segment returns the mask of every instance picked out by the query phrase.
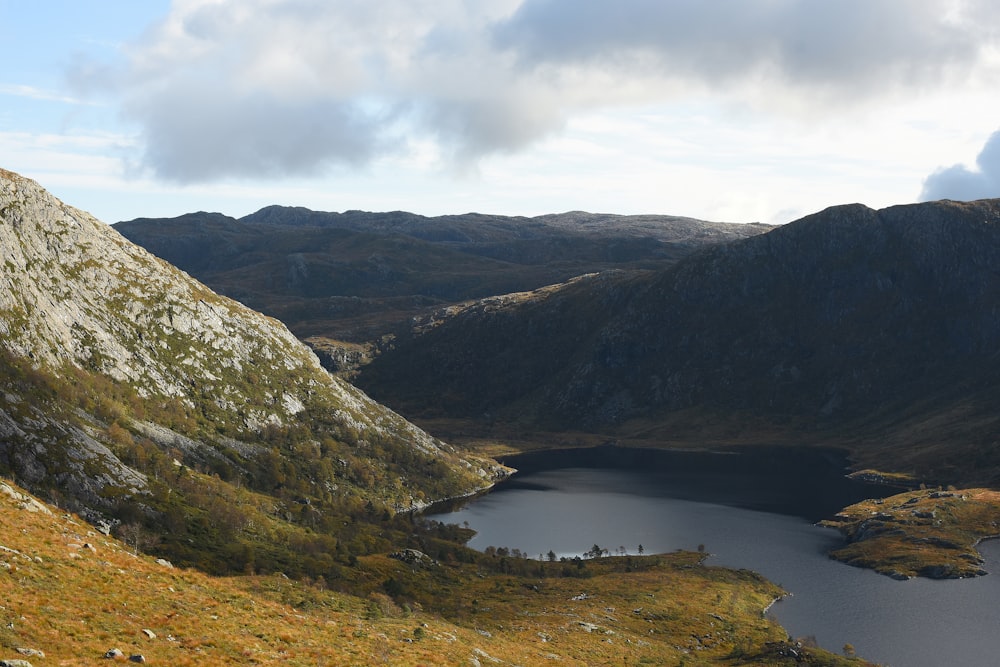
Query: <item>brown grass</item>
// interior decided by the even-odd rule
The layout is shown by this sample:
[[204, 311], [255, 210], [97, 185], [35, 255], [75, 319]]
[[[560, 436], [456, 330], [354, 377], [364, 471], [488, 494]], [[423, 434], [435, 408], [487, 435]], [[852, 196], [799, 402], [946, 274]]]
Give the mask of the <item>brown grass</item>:
[[867, 500], [845, 509], [836, 520], [826, 523], [840, 529], [851, 543], [832, 553], [833, 557], [853, 565], [868, 567], [897, 578], [924, 576], [935, 578], [958, 578], [985, 574], [982, 559], [975, 548], [980, 540], [1000, 535], [1000, 492], [984, 489], [949, 491], [925, 489], [897, 495], [880, 501]]
[[[596, 559], [583, 564], [537, 563], [540, 568], [573, 568], [574, 577], [488, 575], [469, 565], [411, 566], [384, 556], [367, 557], [359, 566], [356, 580], [326, 583], [357, 589], [356, 594], [332, 592], [323, 582], [295, 582], [281, 576], [211, 577], [199, 572], [161, 564], [96, 531], [79, 518], [59, 512], [30, 511], [21, 500], [0, 493], [0, 659], [19, 658], [18, 647], [44, 651], [43, 665], [92, 665], [116, 647], [127, 655], [142, 654], [150, 665], [426, 665], [509, 664], [527, 665], [682, 664], [795, 664], [775, 657], [775, 646], [784, 646], [785, 632], [761, 612], [781, 590], [750, 572], [704, 567], [698, 554], [680, 552], [661, 556]], [[811, 664], [860, 664], [819, 651], [810, 651]], [[407, 593], [392, 598], [377, 589], [391, 575]]]

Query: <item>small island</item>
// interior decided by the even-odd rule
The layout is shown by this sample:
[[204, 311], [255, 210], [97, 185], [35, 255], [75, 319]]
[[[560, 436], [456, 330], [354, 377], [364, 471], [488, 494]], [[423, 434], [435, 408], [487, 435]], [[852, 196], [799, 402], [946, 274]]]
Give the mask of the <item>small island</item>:
[[984, 575], [983, 559], [975, 548], [981, 540], [1000, 535], [1000, 492], [977, 488], [962, 490], [922, 489], [891, 496], [884, 499], [866, 500], [848, 507], [821, 525], [838, 528], [848, 540], [848, 545], [830, 552], [831, 557], [851, 565], [868, 568], [897, 579], [907, 579], [918, 576], [939, 579], [960, 578]]

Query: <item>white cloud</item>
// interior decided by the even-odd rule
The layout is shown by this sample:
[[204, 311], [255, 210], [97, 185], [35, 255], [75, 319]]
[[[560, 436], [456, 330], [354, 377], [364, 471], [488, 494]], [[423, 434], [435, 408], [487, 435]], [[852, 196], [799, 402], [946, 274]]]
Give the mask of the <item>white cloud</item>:
[[27, 85], [19, 84], [0, 84], [0, 95], [26, 98], [35, 100], [55, 102], [78, 105], [81, 104], [88, 104], [88, 102], [75, 97], [58, 92]]
[[121, 166], [120, 158], [134, 146], [126, 136], [102, 133], [70, 134], [15, 132], [0, 132], [0, 152], [4, 157], [4, 167], [39, 179], [46, 175], [87, 173], [92, 176], [100, 174], [110, 178], [120, 178]]
[[719, 0], [709, 3], [698, 0], [619, 0], [613, 3], [566, 0], [525, 0], [514, 15], [494, 30], [498, 43], [516, 52], [525, 66], [584, 64], [591, 67], [610, 67], [620, 72], [637, 69], [660, 78], [683, 77], [719, 83], [761, 77], [764, 81], [814, 89], [827, 88], [871, 92], [892, 82], [911, 85], [938, 81], [975, 63], [983, 41], [992, 39], [990, 27], [998, 16], [998, 8], [984, 1], [957, 2], [936, 0], [844, 0], [820, 3], [804, 0], [777, 2]]
[[971, 168], [958, 164], [945, 168], [940, 168], [926, 178], [920, 197], [920, 201], [930, 201], [942, 199], [969, 201], [978, 199], [1000, 197], [1000, 130], [992, 134], [977, 157], [975, 167]]
[[110, 90], [120, 96], [123, 113], [139, 128], [144, 148], [142, 162], [158, 177], [182, 183], [205, 182], [233, 177], [322, 175], [335, 165], [368, 165], [385, 156], [404, 157], [413, 147], [463, 170], [486, 156], [511, 154], [560, 134], [574, 118], [597, 110], [679, 102], [694, 93], [732, 105], [814, 119], [843, 112], [889, 96], [919, 97], [923, 91], [966, 83], [985, 66], [984, 52], [995, 46], [989, 27], [1000, 19], [1000, 7], [984, 0], [846, 0], [834, 4], [802, 0], [768, 1], [550, 0], [184, 0], [173, 4], [170, 15], [128, 48], [126, 67], [85, 64], [71, 74], [82, 91]]

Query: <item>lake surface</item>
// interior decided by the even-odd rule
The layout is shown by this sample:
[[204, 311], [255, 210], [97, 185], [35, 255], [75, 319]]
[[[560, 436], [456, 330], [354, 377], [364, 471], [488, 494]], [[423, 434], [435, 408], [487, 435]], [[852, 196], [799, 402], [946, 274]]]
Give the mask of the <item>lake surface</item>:
[[522, 471], [493, 491], [433, 517], [451, 523], [467, 523], [478, 532], [469, 545], [481, 550], [489, 546], [517, 548], [535, 558], [552, 550], [559, 556], [581, 555], [597, 544], [615, 554], [621, 549], [636, 555], [641, 544], [646, 554], [705, 546], [711, 564], [756, 570], [791, 593], [770, 610], [792, 637], [815, 637], [821, 646], [836, 653], [848, 642], [866, 659], [893, 667], [928, 667], [1000, 664], [1000, 544], [994, 541], [981, 544], [987, 570], [998, 574], [966, 580], [933, 581], [922, 579], [899, 581], [831, 560], [826, 552], [843, 541], [836, 531], [815, 526], [814, 522], [859, 499], [889, 495], [897, 490], [850, 481], [843, 475], [845, 461], [833, 451], [760, 449], [740, 454], [671, 452], [604, 447], [596, 450], [565, 450], [510, 457], [506, 462]]

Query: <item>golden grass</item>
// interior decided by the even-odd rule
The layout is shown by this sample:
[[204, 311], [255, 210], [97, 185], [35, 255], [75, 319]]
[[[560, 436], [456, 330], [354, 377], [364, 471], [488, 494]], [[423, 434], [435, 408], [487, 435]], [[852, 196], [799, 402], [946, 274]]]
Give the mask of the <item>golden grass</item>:
[[[781, 592], [776, 586], [749, 572], [702, 566], [700, 555], [681, 552], [659, 556], [595, 559], [584, 564], [538, 563], [539, 568], [573, 568], [579, 576], [514, 577], [483, 574], [470, 565], [408, 565], [383, 555], [364, 558], [355, 581], [337, 582], [359, 590], [353, 595], [276, 575], [221, 578], [157, 563], [152, 557], [133, 554], [124, 544], [97, 532], [79, 518], [59, 512], [25, 509], [24, 500], [0, 493], [0, 659], [19, 659], [18, 647], [44, 651], [35, 664], [68, 666], [96, 664], [113, 647], [128, 655], [143, 654], [148, 664], [180, 666], [229, 665], [628, 665], [797, 664], [780, 656], [787, 635], [761, 612]], [[864, 664], [815, 650], [806, 651], [810, 665]], [[394, 599], [376, 589], [387, 575], [396, 578], [409, 592]]]
[[983, 539], [1000, 535], [1000, 492], [984, 489], [971, 489], [958, 491], [924, 490], [900, 494], [883, 500], [866, 500], [843, 510], [836, 519], [825, 523], [840, 529], [851, 543], [831, 553], [833, 557], [853, 565], [870, 568], [896, 578], [923, 576], [935, 578], [954, 578], [983, 575], [982, 560], [975, 547]]
[[[145, 556], [134, 556], [124, 545], [94, 531], [77, 518], [64, 515], [48, 516], [23, 510], [4, 498], [0, 510], [0, 543], [5, 547], [0, 558], [11, 567], [0, 572], [0, 595], [3, 599], [0, 659], [15, 658], [17, 647], [43, 650], [46, 665], [91, 665], [113, 647], [127, 654], [142, 654], [151, 665], [350, 665], [401, 664], [452, 665], [465, 661], [474, 635], [433, 617], [368, 619], [368, 606], [363, 599], [310, 588], [280, 577], [211, 578], [196, 571], [166, 567]], [[405, 640], [425, 621], [424, 639], [409, 645]], [[308, 610], [297, 609], [293, 602], [311, 601]], [[151, 640], [142, 632], [146, 628], [157, 636]]]

